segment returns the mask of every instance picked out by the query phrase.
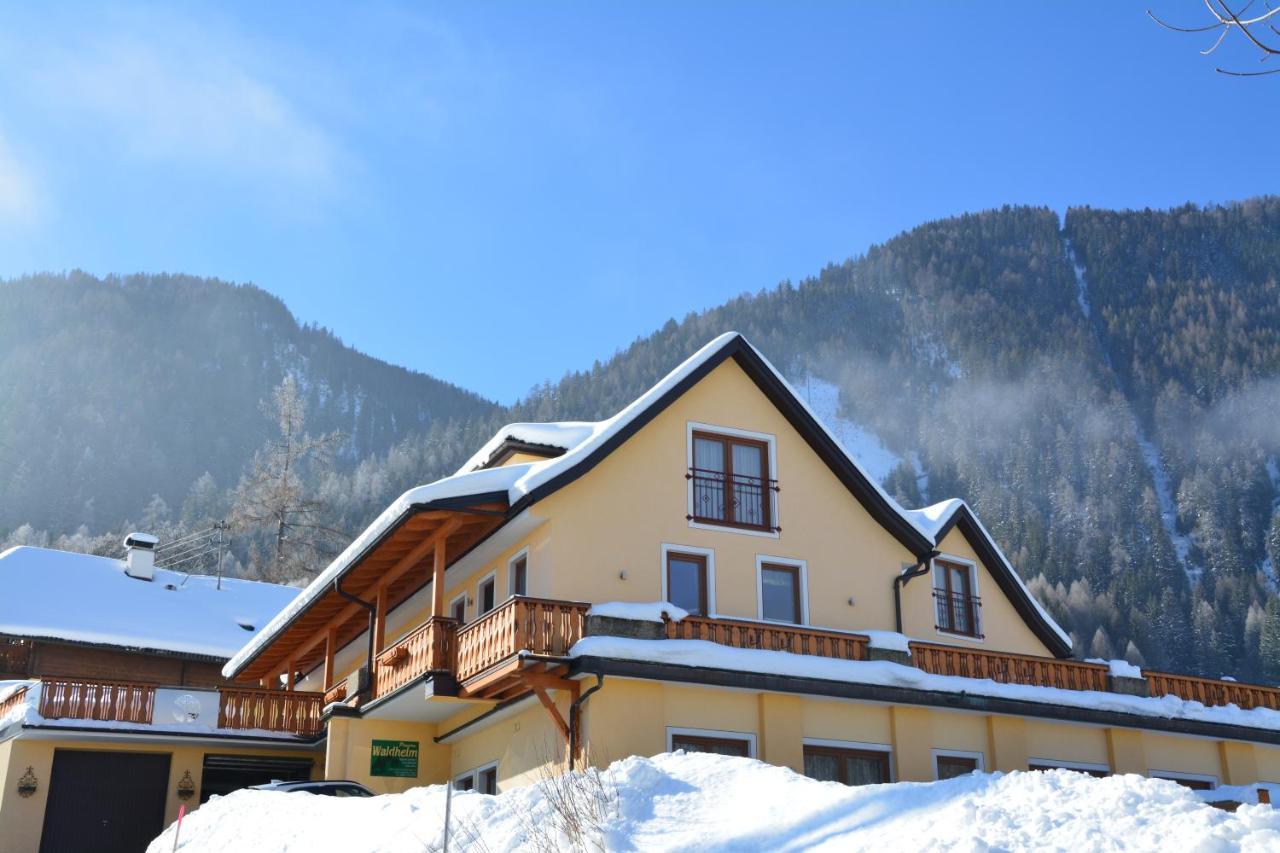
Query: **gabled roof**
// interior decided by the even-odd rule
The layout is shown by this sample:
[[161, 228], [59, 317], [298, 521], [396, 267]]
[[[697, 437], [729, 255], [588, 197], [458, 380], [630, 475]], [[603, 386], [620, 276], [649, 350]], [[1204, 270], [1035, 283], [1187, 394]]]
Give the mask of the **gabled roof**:
[[[302, 593], [224, 667], [224, 676], [234, 677], [285, 627], [388, 535], [414, 513], [497, 498], [506, 498], [509, 519], [585, 474], [722, 363], [732, 358], [867, 510], [887, 530], [921, 560], [928, 558], [940, 540], [938, 516], [950, 520], [964, 502], [956, 501], [907, 512], [859, 465], [779, 372], [756, 348], [737, 332], [728, 332], [713, 339], [613, 417], [597, 422], [568, 422], [544, 424], [511, 424], [502, 428], [454, 475], [405, 492], [341, 553]], [[974, 547], [996, 557], [988, 565], [1037, 636], [1058, 656], [1070, 654], [1070, 640], [1036, 602], [980, 523], [974, 529], [986, 543]], [[565, 449], [563, 453], [548, 460], [480, 469], [508, 439]]]
[[295, 588], [223, 577], [220, 590], [214, 577], [189, 575], [157, 567], [151, 582], [126, 575], [124, 560], [34, 547], [14, 547], [0, 553], [0, 634], [16, 637], [62, 641], [219, 659], [227, 659], [299, 593]]

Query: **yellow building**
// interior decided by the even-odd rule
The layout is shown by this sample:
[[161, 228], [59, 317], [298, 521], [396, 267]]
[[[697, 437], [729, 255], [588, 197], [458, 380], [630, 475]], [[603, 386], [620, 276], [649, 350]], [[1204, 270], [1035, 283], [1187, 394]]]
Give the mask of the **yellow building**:
[[493, 792], [563, 768], [680, 748], [749, 755], [820, 778], [856, 783], [940, 778], [976, 769], [1008, 771], [1050, 767], [1163, 776], [1201, 787], [1280, 783], [1280, 690], [1142, 671], [1124, 664], [1072, 661], [1070, 639], [1037, 604], [976, 516], [961, 500], [905, 511], [861, 470], [773, 367], [741, 336], [728, 333], [711, 342], [612, 419], [597, 423], [513, 424], [500, 431], [454, 476], [410, 491], [393, 504], [225, 667], [227, 678], [325, 696], [325, 775], [358, 780], [382, 792], [446, 781]]

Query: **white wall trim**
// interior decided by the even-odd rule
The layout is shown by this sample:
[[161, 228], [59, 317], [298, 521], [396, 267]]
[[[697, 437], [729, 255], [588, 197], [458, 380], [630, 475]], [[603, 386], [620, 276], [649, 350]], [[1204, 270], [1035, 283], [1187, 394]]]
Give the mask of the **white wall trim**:
[[716, 616], [715, 553], [713, 549], [663, 542], [660, 549], [660, 592], [662, 601], [669, 601], [667, 584], [667, 558], [669, 553], [685, 553], [705, 557], [707, 566], [707, 616]]
[[[478, 791], [478, 786], [480, 774], [485, 771], [492, 769], [496, 771], [499, 765], [499, 761], [494, 761], [474, 767], [459, 774], [452, 779], [456, 789], [457, 783], [466, 779], [470, 779], [472, 783], [471, 791]], [[495, 775], [495, 788], [497, 788], [497, 779]]]
[[508, 597], [515, 596], [514, 585], [514, 576], [513, 565], [523, 556], [526, 563], [526, 595], [528, 594], [529, 586], [529, 572], [531, 565], [529, 558], [530, 547], [525, 546], [510, 557], [507, 562], [508, 586]]
[[1148, 776], [1154, 778], [1162, 778], [1168, 780], [1175, 780], [1209, 782], [1213, 788], [1219, 787], [1219, 779], [1216, 775], [1187, 773], [1182, 772], [1162, 770], [1153, 768], [1148, 770]]
[[[768, 473], [771, 479], [778, 479], [777, 454], [777, 436], [769, 433], [762, 433], [695, 421], [686, 421], [686, 471], [693, 468], [693, 432], [698, 431], [766, 442], [768, 450]], [[696, 521], [690, 518], [687, 523], [690, 528], [777, 539], [781, 535], [777, 529], [763, 531]], [[770, 528], [781, 528], [779, 493], [773, 492], [769, 502], [771, 515]], [[691, 479], [686, 482], [686, 514], [693, 516], [694, 486]]]
[[756, 733], [669, 726], [666, 729], [666, 747], [668, 752], [673, 751], [673, 736], [681, 735], [699, 737], [720, 738], [746, 741], [748, 745], [748, 757], [757, 758]]
[[755, 560], [756, 573], [757, 611], [757, 617], [760, 621], [771, 622], [779, 624], [797, 624], [783, 620], [767, 620], [764, 615], [763, 588], [763, 568], [765, 564], [771, 564], [797, 568], [798, 576], [800, 607], [800, 625], [806, 626], [810, 625], [808, 595], [807, 572], [807, 561], [761, 554], [757, 554]]
[[955, 757], [976, 760], [976, 770], [980, 772], [985, 772], [985, 758], [983, 753], [979, 751], [972, 751], [949, 749], [932, 749], [931, 754], [934, 776], [935, 780], [939, 778], [938, 773], [938, 758], [943, 757]]

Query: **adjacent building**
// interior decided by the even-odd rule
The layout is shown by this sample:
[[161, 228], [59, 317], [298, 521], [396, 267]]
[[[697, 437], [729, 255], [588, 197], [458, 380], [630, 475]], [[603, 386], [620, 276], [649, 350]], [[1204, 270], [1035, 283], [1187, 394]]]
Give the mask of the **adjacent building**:
[[135, 533], [126, 540], [127, 555], [123, 560], [25, 546], [0, 552], [0, 853], [75, 851], [140, 851], [185, 807], [190, 810], [214, 795], [277, 778], [310, 778], [323, 772], [319, 697], [231, 686], [219, 670], [239, 647], [298, 594], [297, 589], [242, 580], [188, 575], [154, 566], [155, 537]]

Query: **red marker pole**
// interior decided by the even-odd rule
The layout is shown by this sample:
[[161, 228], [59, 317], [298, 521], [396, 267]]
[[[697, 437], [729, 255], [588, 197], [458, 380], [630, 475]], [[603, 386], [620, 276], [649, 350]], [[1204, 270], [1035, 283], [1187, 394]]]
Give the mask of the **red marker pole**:
[[173, 850], [177, 852], [182, 821], [185, 813], [185, 804], [180, 805], [175, 832]]

